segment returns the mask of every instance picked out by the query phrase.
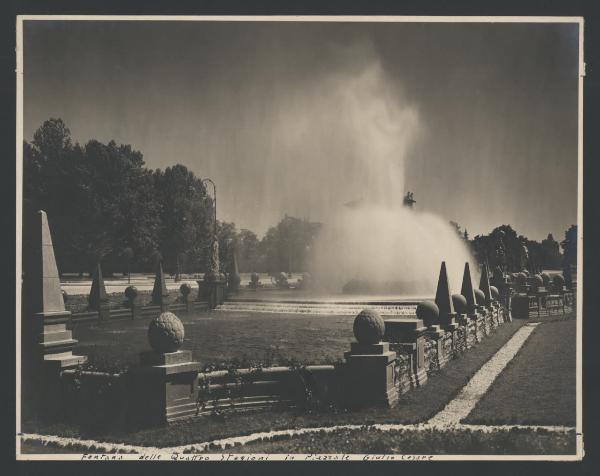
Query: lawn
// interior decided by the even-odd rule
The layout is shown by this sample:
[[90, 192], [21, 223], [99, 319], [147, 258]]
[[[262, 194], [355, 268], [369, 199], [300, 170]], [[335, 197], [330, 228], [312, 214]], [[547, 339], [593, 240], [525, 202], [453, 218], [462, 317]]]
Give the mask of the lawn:
[[[185, 338], [182, 348], [192, 350], [193, 358], [201, 363], [202, 369], [211, 366], [222, 367], [231, 363], [240, 367], [260, 363], [267, 365], [285, 364], [292, 360], [310, 364], [332, 363], [343, 359], [343, 353], [348, 350], [353, 339], [353, 316], [305, 315], [213, 311], [209, 312], [177, 313], [185, 327]], [[147, 338], [149, 318], [137, 320], [117, 320], [104, 323], [77, 323], [73, 325], [73, 336], [80, 341], [75, 351], [86, 355], [94, 366], [101, 369], [112, 370], [137, 364], [140, 352], [150, 349]]]
[[[522, 455], [526, 454], [545, 455], [561, 455], [574, 454], [576, 450], [575, 432], [554, 433], [543, 430], [502, 429], [491, 432], [467, 429], [430, 430], [420, 431], [413, 430], [383, 431], [365, 428], [357, 430], [340, 430], [329, 432], [324, 431], [291, 437], [279, 437], [270, 441], [261, 441], [226, 449], [208, 449], [206, 453], [221, 453], [234, 454], [238, 453], [301, 454], [353, 454], [394, 455], [397, 460], [405, 459], [401, 455], [432, 455], [455, 454], [478, 455]], [[21, 452], [25, 454], [77, 453], [89, 453], [90, 448], [71, 446], [63, 448], [29, 441], [21, 444]], [[92, 452], [102, 452], [95, 448]]]
[[[227, 412], [219, 416], [208, 416], [176, 422], [165, 428], [156, 428], [127, 433], [120, 433], [114, 430], [108, 433], [92, 433], [76, 426], [64, 424], [55, 424], [47, 425], [35, 422], [26, 422], [23, 426], [23, 432], [49, 434], [71, 437], [92, 438], [104, 441], [121, 442], [135, 445], [150, 446], [173, 446], [265, 431], [282, 429], [350, 424], [395, 423], [416, 423], [425, 421], [444, 407], [450, 399], [454, 397], [478, 369], [507, 342], [513, 334], [523, 325], [525, 321], [513, 321], [500, 327], [481, 343], [450, 363], [435, 375], [430, 376], [429, 380], [425, 386], [411, 391], [401, 397], [399, 405], [394, 409], [372, 408], [354, 412], [330, 411], [311, 413], [289, 410], [275, 410], [241, 413]], [[344, 349], [349, 345], [350, 336], [343, 343]], [[308, 352], [312, 351], [311, 343], [305, 343]], [[314, 319], [327, 320], [331, 317], [319, 317]]]
[[576, 440], [574, 431], [567, 433], [553, 433], [542, 430], [537, 431], [517, 429], [484, 432], [480, 430], [462, 429], [416, 431], [412, 430], [384, 431], [373, 429], [362, 429], [358, 430], [342, 430], [328, 433], [322, 432], [297, 436], [287, 439], [257, 442], [228, 449], [226, 453], [315, 454], [354, 454], [431, 455], [454, 454], [475, 455], [576, 454]]
[[498, 424], [522, 423], [527, 424], [575, 426], [576, 410], [576, 320], [572, 318], [545, 321], [539, 325], [519, 352], [499, 376], [465, 421], [465, 423]]

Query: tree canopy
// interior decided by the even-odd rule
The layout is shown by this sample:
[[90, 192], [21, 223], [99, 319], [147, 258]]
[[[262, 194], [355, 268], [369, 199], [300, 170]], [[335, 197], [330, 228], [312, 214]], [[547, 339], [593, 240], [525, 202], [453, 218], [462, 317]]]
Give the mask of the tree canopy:
[[[183, 165], [176, 164], [163, 170], [146, 168], [142, 153], [127, 145], [118, 145], [114, 140], [105, 145], [94, 138], [83, 145], [73, 142], [69, 129], [61, 119], [50, 118], [34, 134], [32, 142], [24, 142], [23, 181], [24, 213], [42, 209], [47, 212], [52, 232], [58, 267], [61, 272], [88, 272], [101, 260], [105, 273], [126, 272], [129, 264], [134, 271], [153, 271], [157, 259], [162, 260], [166, 272], [204, 272], [214, 233], [213, 202], [201, 180]], [[285, 216], [279, 224], [269, 230], [262, 241], [250, 230], [237, 231], [235, 223], [216, 222], [221, 269], [230, 270], [231, 253], [237, 248], [240, 271], [305, 271], [306, 253], [319, 228], [319, 224]]]
[[167, 268], [174, 268], [179, 253], [187, 253], [196, 263], [204, 259], [203, 246], [210, 222], [212, 202], [207, 196], [202, 182], [183, 166], [177, 165], [164, 171], [146, 169], [141, 152], [133, 150], [130, 145], [118, 145], [112, 140], [107, 145], [92, 139], [83, 146], [72, 142], [69, 130], [61, 119], [49, 119], [36, 131], [32, 143], [24, 143], [24, 201], [28, 210], [44, 209], [48, 214], [60, 271], [80, 272], [89, 271], [95, 262], [101, 261], [107, 272], [124, 271], [128, 261], [125, 256], [139, 269], [152, 270], [158, 253], [162, 256]]

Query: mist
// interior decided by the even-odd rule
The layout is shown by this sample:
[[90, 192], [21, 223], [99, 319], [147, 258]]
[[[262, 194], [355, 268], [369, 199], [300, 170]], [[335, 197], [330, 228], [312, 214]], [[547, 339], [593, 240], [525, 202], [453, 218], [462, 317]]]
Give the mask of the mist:
[[[331, 292], [339, 292], [352, 280], [368, 282], [376, 293], [434, 295], [441, 261], [447, 261], [452, 289], [459, 289], [464, 263], [469, 260], [474, 271], [477, 267], [466, 246], [445, 218], [404, 207], [401, 201], [406, 190], [405, 177], [407, 152], [419, 138], [421, 127], [417, 106], [407, 101], [396, 83], [392, 85], [376, 57], [372, 57], [358, 68], [329, 76], [307, 102], [313, 112], [305, 115], [310, 119], [299, 123], [296, 116], [290, 123], [282, 123], [283, 135], [289, 130], [302, 133], [294, 137], [317, 136], [321, 138], [317, 150], [329, 150], [326, 156], [308, 153], [305, 161], [301, 162], [308, 177], [309, 203], [324, 224], [322, 231], [312, 249], [311, 271], [319, 288]], [[296, 194], [293, 180], [303, 172], [284, 162], [284, 174], [291, 173], [292, 180], [284, 192], [294, 194], [298, 203], [306, 203], [306, 198]], [[335, 123], [335, 134], [318, 134]], [[302, 148], [302, 141], [290, 142], [291, 149]], [[452, 191], [438, 189], [430, 193], [448, 194]]]

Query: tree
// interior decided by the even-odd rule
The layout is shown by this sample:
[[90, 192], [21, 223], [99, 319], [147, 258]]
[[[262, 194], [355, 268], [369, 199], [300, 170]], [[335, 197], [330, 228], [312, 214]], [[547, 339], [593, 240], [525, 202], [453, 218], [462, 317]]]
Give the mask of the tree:
[[178, 165], [166, 170], [153, 172], [145, 167], [143, 155], [128, 145], [117, 145], [114, 141], [104, 144], [96, 140], [89, 140], [84, 147], [72, 142], [69, 130], [61, 119], [49, 119], [35, 132], [33, 142], [24, 142], [23, 187], [24, 204], [28, 210], [44, 209], [48, 214], [53, 236], [59, 270], [79, 271], [90, 270], [97, 261], [102, 260], [104, 270], [108, 275], [114, 270], [123, 270], [122, 258], [127, 249], [133, 250], [133, 265], [149, 270], [154, 268], [153, 256], [160, 250], [173, 268], [182, 253], [196, 265], [203, 261], [209, 241], [209, 229], [212, 204], [199, 180], [183, 166]]
[[178, 259], [185, 256], [187, 262], [182, 264], [185, 269], [196, 268], [200, 267], [212, 239], [212, 220], [211, 203], [208, 199], [204, 185], [196, 176], [183, 165], [178, 164], [172, 167], [167, 167], [164, 172], [156, 170], [154, 174], [155, 190], [159, 205], [160, 226], [159, 237], [160, 249], [166, 267], [172, 271], [177, 269]]
[[43, 161], [58, 164], [68, 151], [72, 149], [72, 142], [69, 130], [61, 119], [50, 118], [49, 120], [45, 121], [41, 127], [37, 129], [34, 134], [32, 144], [40, 152], [40, 157]]
[[133, 249], [129, 247], [128, 247], [123, 250], [122, 255], [123, 259], [125, 260], [127, 265], [127, 269], [128, 283], [130, 283], [130, 274], [131, 276], [130, 269], [131, 261], [134, 255]]
[[237, 243], [236, 242], [238, 238], [235, 223], [221, 222], [217, 221], [217, 235], [219, 246], [219, 254], [220, 270], [227, 271], [232, 268], [232, 252]]
[[241, 272], [254, 272], [261, 269], [260, 256], [260, 241], [255, 233], [247, 229], [242, 229], [237, 236], [239, 256], [239, 268]]
[[266, 270], [270, 273], [284, 271], [290, 272], [297, 271], [305, 271], [307, 266], [307, 258], [310, 247], [321, 228], [321, 224], [307, 221], [285, 215], [278, 225], [269, 229], [261, 241], [259, 248], [263, 258]]
[[565, 231], [565, 238], [560, 244], [563, 250], [563, 265], [577, 266], [577, 225], [571, 225], [568, 230]]
[[73, 146], [69, 130], [61, 119], [51, 118], [43, 123], [35, 133], [31, 143], [24, 142], [23, 157], [23, 198], [28, 208], [35, 210], [42, 209], [47, 212], [55, 243], [55, 252], [59, 271], [63, 272], [71, 251], [64, 238], [77, 223], [70, 211], [76, 204], [79, 197], [75, 165], [81, 157], [81, 149], [78, 145]]
[[496, 228], [488, 235], [476, 235], [472, 242], [472, 247], [476, 257], [480, 263], [488, 262], [488, 264], [492, 269], [498, 266], [509, 271], [521, 271], [520, 257], [522, 244], [517, 234], [510, 225], [503, 225]]
[[542, 257], [543, 267], [547, 269], [559, 269], [561, 266], [561, 261], [560, 246], [551, 233], [549, 233], [546, 239], [542, 240], [541, 245], [541, 251]]

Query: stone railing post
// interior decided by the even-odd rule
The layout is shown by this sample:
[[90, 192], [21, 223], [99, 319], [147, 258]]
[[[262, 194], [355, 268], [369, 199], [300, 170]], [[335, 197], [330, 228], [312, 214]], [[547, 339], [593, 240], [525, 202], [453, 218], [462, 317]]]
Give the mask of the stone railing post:
[[381, 317], [375, 310], [365, 309], [356, 316], [353, 328], [357, 342], [351, 343], [351, 350], [344, 354], [346, 360], [344, 381], [345, 385], [345, 399], [348, 406], [357, 408], [366, 406], [381, 405], [392, 407], [396, 406], [398, 402], [398, 390], [395, 380], [396, 353], [389, 350], [389, 342], [382, 342], [385, 332], [385, 323]]
[[199, 289], [198, 292], [198, 300], [208, 302], [209, 309], [214, 309], [224, 303], [226, 286], [227, 282], [225, 276], [221, 274], [215, 275], [208, 273], [206, 273], [203, 280], [197, 281]]
[[191, 293], [192, 290], [189, 284], [185, 283], [183, 283], [180, 287], [180, 291], [182, 295], [183, 301], [185, 305], [186, 311], [187, 312], [193, 311], [194, 307], [194, 299]]
[[141, 317], [141, 308], [138, 290], [135, 286], [128, 286], [124, 292], [126, 299], [125, 306], [131, 310], [131, 317], [133, 320]]
[[425, 345], [427, 328], [421, 319], [407, 318], [385, 319], [385, 329], [384, 340], [389, 342], [392, 347], [411, 357], [411, 363], [416, 385], [420, 386], [424, 385], [427, 380], [427, 369], [425, 365]]
[[192, 360], [192, 352], [188, 350], [179, 350], [184, 338], [184, 327], [180, 320], [171, 312], [163, 312], [149, 323], [148, 337], [152, 350], [140, 354], [140, 366], [133, 371], [132, 376], [133, 380], [132, 405], [136, 412], [135, 417], [138, 423], [145, 426], [165, 424], [177, 419], [194, 415], [196, 411], [196, 403], [198, 391], [198, 373], [200, 369], [200, 364]]
[[440, 312], [436, 303], [429, 301], [423, 301], [416, 307], [416, 315], [418, 319], [422, 320], [426, 328], [426, 334], [435, 342], [437, 355], [437, 361], [440, 368], [442, 367], [447, 360], [445, 354], [443, 344], [443, 339], [447, 332], [442, 327], [439, 320]]
[[511, 302], [511, 314], [513, 318], [518, 319], [529, 319], [529, 296], [524, 293], [517, 293], [512, 297]]
[[452, 295], [453, 302], [455, 311], [457, 312], [457, 316], [456, 320], [459, 325], [459, 329], [457, 332], [464, 332], [464, 340], [462, 343], [462, 348], [458, 348], [458, 345], [454, 350], [455, 354], [458, 352], [464, 352], [469, 347], [468, 343], [469, 329], [469, 324], [471, 320], [467, 317], [468, 304], [467, 299], [461, 294], [456, 294]]

